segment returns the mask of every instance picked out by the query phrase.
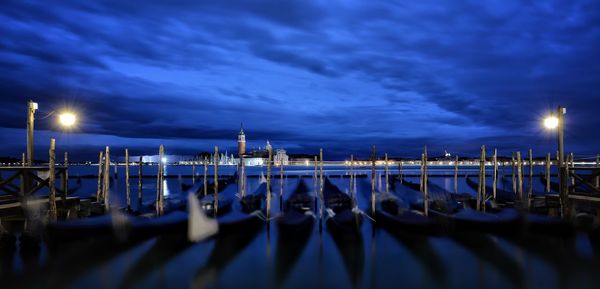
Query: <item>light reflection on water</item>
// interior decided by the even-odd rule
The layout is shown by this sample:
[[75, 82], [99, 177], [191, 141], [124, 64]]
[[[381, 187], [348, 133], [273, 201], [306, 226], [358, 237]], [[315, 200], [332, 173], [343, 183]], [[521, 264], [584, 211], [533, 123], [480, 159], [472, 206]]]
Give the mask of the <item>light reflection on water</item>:
[[[431, 237], [405, 234], [397, 235], [366, 221], [362, 224], [362, 243], [348, 256], [344, 256], [324, 224], [321, 232], [316, 221], [307, 240], [287, 240], [282, 243], [277, 224], [273, 221], [267, 231], [265, 226], [252, 233], [213, 239], [194, 244], [189, 244], [167, 236], [148, 240], [134, 244], [121, 245], [100, 239], [67, 246], [59, 252], [50, 251], [44, 246], [36, 257], [15, 253], [10, 262], [2, 262], [2, 278], [19, 288], [278, 288], [472, 288], [597, 288], [600, 270], [597, 244], [590, 242], [587, 234], [581, 233], [573, 238], [563, 239], [541, 235], [531, 235], [514, 237], [483, 234], [467, 234]], [[371, 188], [370, 177], [358, 178], [355, 189], [359, 206], [366, 211], [368, 194]], [[189, 178], [168, 178], [164, 180], [165, 192], [174, 197], [181, 193], [181, 183], [192, 184]], [[145, 201], [152, 201], [156, 193], [156, 180], [145, 177], [143, 189]], [[95, 193], [95, 178], [83, 179], [77, 196]], [[302, 175], [309, 187], [313, 186], [312, 169], [301, 169], [285, 172], [290, 176]], [[454, 191], [454, 180], [450, 177], [431, 177], [431, 181], [450, 191]], [[284, 200], [297, 185], [298, 177], [287, 177], [283, 180]], [[349, 178], [332, 177], [333, 182], [345, 192], [349, 185]], [[247, 192], [253, 192], [258, 186], [258, 177], [249, 177], [246, 182]], [[112, 191], [124, 191], [124, 174], [120, 173]], [[171, 167], [168, 174], [185, 174], [192, 171], [186, 167]], [[459, 177], [459, 192], [475, 193], [467, 186], [464, 177]], [[378, 170], [377, 187], [384, 190], [385, 178], [382, 170]], [[272, 186], [275, 193], [279, 193], [280, 181], [277, 172]], [[246, 168], [250, 175], [258, 176], [264, 168]], [[278, 197], [273, 197], [273, 215], [279, 211]], [[132, 193], [137, 196], [137, 178], [132, 176]], [[536, 192], [544, 189], [537, 178], [532, 184]], [[346, 174], [344, 169], [325, 171], [330, 175]], [[125, 195], [113, 193], [116, 202], [124, 203]], [[399, 193], [413, 193], [408, 188], [397, 184]], [[224, 174], [232, 174], [231, 168], [220, 170]], [[290, 250], [299, 250], [299, 254], [283, 254]], [[360, 268], [351, 276], [349, 268]], [[77, 176], [77, 170], [72, 168], [71, 176]], [[2, 252], [3, 260], [7, 259], [7, 252]], [[86, 175], [84, 167], [78, 174]], [[417, 176], [407, 178], [418, 182]], [[361, 173], [370, 173], [370, 169], [364, 169]]]

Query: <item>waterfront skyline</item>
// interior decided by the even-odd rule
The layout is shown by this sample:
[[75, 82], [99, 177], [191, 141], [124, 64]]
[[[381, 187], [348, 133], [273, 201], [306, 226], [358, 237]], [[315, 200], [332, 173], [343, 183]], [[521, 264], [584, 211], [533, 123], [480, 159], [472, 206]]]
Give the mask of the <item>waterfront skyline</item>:
[[[249, 148], [262, 146], [267, 140], [291, 153], [317, 153], [321, 146], [327, 159], [343, 159], [352, 154], [362, 157], [368, 156], [374, 143], [381, 155], [416, 157], [426, 144], [434, 156], [444, 152], [476, 157], [481, 145], [498, 148], [501, 154], [532, 148], [536, 156], [556, 151], [555, 136], [543, 130], [540, 119], [559, 105], [567, 106], [566, 149], [580, 155], [597, 154], [600, 138], [591, 132], [600, 124], [594, 106], [600, 103], [599, 86], [600, 10], [594, 1], [576, 1], [561, 3], [506, 1], [462, 1], [405, 3], [342, 1], [230, 1], [139, 5], [107, 1], [101, 3], [70, 1], [49, 5], [44, 2], [6, 2], [1, 6], [0, 72], [1, 102], [0, 140], [3, 144], [1, 155], [19, 157], [25, 150], [26, 101], [32, 99], [40, 104], [36, 125], [36, 159], [46, 159], [49, 137], [56, 137], [59, 151], [68, 150], [74, 160], [91, 160], [107, 144], [118, 154], [126, 146], [135, 154], [156, 154], [159, 144], [164, 143], [168, 153], [191, 155], [217, 147], [234, 153], [239, 125], [243, 121]], [[46, 114], [69, 106], [81, 115], [77, 130], [67, 133], [55, 130]]]

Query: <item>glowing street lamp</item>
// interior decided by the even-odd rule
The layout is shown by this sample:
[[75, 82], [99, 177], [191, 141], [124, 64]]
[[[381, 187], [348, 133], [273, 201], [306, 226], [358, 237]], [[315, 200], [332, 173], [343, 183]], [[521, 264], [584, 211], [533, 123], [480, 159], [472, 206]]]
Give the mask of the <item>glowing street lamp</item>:
[[564, 116], [566, 113], [566, 108], [559, 106], [557, 110], [557, 114], [549, 116], [544, 119], [544, 125], [547, 129], [552, 130], [557, 130], [558, 144], [558, 149], [559, 187], [559, 195], [561, 202], [561, 212], [564, 217], [565, 213], [565, 209], [567, 194], [566, 184], [567, 182], [567, 175], [564, 157]]
[[555, 129], [558, 127], [559, 123], [559, 121], [557, 117], [553, 116], [549, 116], [544, 119], [544, 126], [548, 129]]
[[76, 115], [74, 113], [68, 112], [64, 112], [60, 114], [59, 114], [58, 118], [59, 122], [63, 127], [67, 127], [67, 128], [71, 127], [76, 123], [77, 119]]

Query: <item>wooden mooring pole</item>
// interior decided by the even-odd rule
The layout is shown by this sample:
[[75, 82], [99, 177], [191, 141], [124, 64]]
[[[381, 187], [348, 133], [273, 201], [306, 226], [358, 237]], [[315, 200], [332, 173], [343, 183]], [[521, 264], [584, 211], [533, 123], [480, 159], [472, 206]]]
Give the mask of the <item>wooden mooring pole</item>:
[[477, 210], [481, 210], [485, 211], [486, 210], [485, 206], [486, 198], [486, 166], [485, 168], [486, 156], [485, 145], [482, 145], [481, 148], [480, 162], [479, 181], [477, 201]]
[[575, 168], [574, 159], [574, 153], [571, 152], [569, 156], [570, 158], [570, 165], [571, 169], [568, 174], [570, 176], [571, 182], [571, 186], [573, 186], [574, 188], [575, 184], [574, 171], [573, 169]]
[[494, 148], [493, 163], [493, 188], [492, 186], [493, 194], [493, 200], [496, 201], [497, 192], [497, 188], [498, 170], [497, 152], [497, 148]]
[[97, 202], [101, 201], [102, 193], [102, 178], [103, 158], [103, 152], [101, 151], [100, 150], [99, 155], [98, 169], [97, 188], [96, 200]]
[[207, 194], [207, 189], [208, 191], [207, 184], [207, 178], [208, 162], [208, 158], [205, 154], [203, 162], [204, 167], [203, 182], [203, 191], [205, 197]]
[[57, 219], [56, 193], [55, 182], [55, 139], [51, 138], [50, 142], [49, 155], [49, 186], [50, 190], [49, 203], [49, 221], [56, 221]]
[[156, 205], [157, 211], [157, 215], [161, 217], [164, 213], [164, 180], [163, 182], [164, 176], [164, 165], [165, 165], [163, 161], [164, 157], [164, 145], [161, 144], [159, 148], [159, 162], [157, 180], [157, 207]]
[[546, 157], [545, 169], [545, 173], [546, 183], [545, 181], [546, 192], [549, 193], [551, 189], [551, 184], [550, 180], [551, 174], [551, 155], [549, 152]]
[[284, 165], [283, 160], [284, 159], [280, 158], [280, 187], [279, 204], [279, 208], [281, 213], [283, 210], [283, 192], [284, 184], [283, 186], [284, 176]]
[[218, 189], [219, 191], [218, 173], [219, 159], [218, 148], [216, 145], [214, 149], [215, 150], [214, 155], [214, 187], [213, 185], [214, 191], [214, 200], [215, 204], [214, 206], [215, 216], [217, 216], [218, 206]]
[[454, 169], [454, 190], [455, 194], [458, 194], [458, 180], [459, 164], [459, 160], [458, 155], [455, 156]]
[[319, 197], [320, 205], [319, 214], [321, 222], [323, 218], [323, 211], [324, 207], [323, 200], [324, 202], [323, 191], [324, 183], [323, 176], [324, 178], [323, 171], [323, 150], [324, 149], [320, 148], [319, 159], [320, 157], [320, 166], [319, 171], [320, 175], [319, 190]]
[[425, 216], [428, 216], [429, 201], [428, 190], [428, 168], [427, 164], [428, 160], [427, 148], [428, 147], [424, 146], [423, 161], [423, 183], [424, 203], [424, 212]]
[[[596, 169], [600, 168], [600, 154], [598, 155], [596, 155]], [[596, 179], [596, 184], [595, 182], [596, 188], [600, 188], [600, 176], [597, 176]]]
[[240, 191], [241, 189], [241, 195], [243, 199], [245, 196], [245, 178], [246, 180], [245, 173], [245, 163], [243, 155], [241, 156], [240, 157], [241, 173], [241, 177], [240, 181], [241, 185]]
[[385, 192], [388, 193], [389, 193], [389, 174], [388, 159], [388, 155], [389, 154], [385, 153]]
[[267, 172], [267, 186], [267, 206], [266, 211], [267, 223], [269, 223], [269, 221], [271, 213], [271, 176], [272, 156], [272, 149], [268, 147], [268, 151]]
[[141, 156], [139, 156], [138, 165], [138, 205], [141, 206], [142, 202], [142, 197], [143, 183], [142, 179], [143, 175], [142, 165], [143, 167], [143, 157]]
[[511, 160], [512, 171], [511, 169], [512, 175], [512, 182], [513, 192], [515, 195], [516, 197], [517, 193], [517, 189], [516, 176], [516, 166], [515, 155], [513, 151], [512, 155]]
[[371, 197], [371, 215], [374, 216], [375, 214], [376, 191], [375, 179], [376, 177], [376, 147], [374, 144], [372, 147], [372, 156], [371, 154], [372, 168], [371, 180], [372, 185], [371, 188], [372, 188]]
[[533, 162], [532, 149], [529, 149], [528, 154], [529, 160], [529, 184], [528, 191], [527, 206], [528, 210], [531, 209], [532, 202], [533, 196], [533, 171], [534, 167], [533, 166]]
[[129, 153], [127, 147], [125, 150], [125, 176], [126, 190], [126, 194], [127, 210], [131, 212], [131, 198], [130, 183], [129, 164]]
[[522, 201], [523, 199], [523, 165], [520, 151], [518, 151], [517, 154], [517, 168], [518, 188], [518, 192], [519, 200]]
[[103, 187], [102, 198], [104, 202], [104, 208], [106, 212], [110, 209], [109, 194], [110, 179], [109, 175], [110, 165], [110, 153], [109, 148], [110, 147], [106, 146], [104, 156], [104, 163], [103, 182]]
[[68, 170], [68, 152], [64, 152], [64, 172], [61, 177], [61, 188], [63, 192], [62, 197], [62, 204], [65, 209], [67, 208], [66, 202], [68, 193], [68, 177], [69, 179]]
[[318, 158], [316, 155], [314, 158], [314, 199], [315, 213], [317, 210], [317, 206], [319, 202], [317, 200], [319, 195], [318, 182]]
[[355, 198], [354, 191], [354, 176], [353, 171], [354, 161], [353, 154], [351, 154], [350, 159], [350, 192], [353, 199]]
[[398, 161], [399, 177], [399, 181], [401, 185], [403, 182], [403, 161], [401, 160]]
[[195, 156], [192, 161], [192, 184], [195, 184], [196, 175], [195, 171], [196, 159]]

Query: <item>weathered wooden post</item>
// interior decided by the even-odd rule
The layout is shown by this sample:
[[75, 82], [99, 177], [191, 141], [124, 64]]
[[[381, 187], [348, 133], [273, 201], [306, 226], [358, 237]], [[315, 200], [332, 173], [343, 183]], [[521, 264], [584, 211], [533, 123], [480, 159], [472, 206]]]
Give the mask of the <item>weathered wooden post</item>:
[[283, 165], [284, 167], [283, 159], [280, 159], [280, 188], [279, 205], [280, 212], [283, 211], [283, 180], [284, 182], [283, 175], [283, 169], [284, 171]]
[[118, 163], [117, 159], [115, 159], [114, 164], [114, 178], [117, 179], [118, 177]]
[[518, 192], [519, 200], [522, 201], [523, 197], [523, 165], [520, 151], [518, 151], [517, 154], [517, 165], [518, 185]]
[[110, 153], [109, 148], [110, 147], [106, 146], [105, 151], [104, 163], [103, 182], [104, 180], [103, 187], [103, 198], [105, 211], [108, 211], [110, 208], [109, 196], [110, 180], [109, 172], [110, 170]]
[[318, 203], [317, 199], [319, 195], [318, 182], [318, 158], [316, 155], [314, 158], [314, 196], [315, 212], [316, 212]]
[[240, 187], [242, 199], [243, 198], [245, 197], [245, 178], [246, 180], [245, 173], [245, 163], [243, 155], [241, 157], [240, 155], [241, 173], [241, 179], [240, 184], [241, 182], [241, 189]]
[[215, 216], [217, 216], [218, 206], [218, 192], [219, 188], [218, 177], [218, 171], [219, 159], [218, 148], [219, 147], [215, 146], [214, 161], [214, 187], [213, 185], [214, 190], [215, 210]]
[[371, 215], [373, 216], [375, 215], [375, 211], [376, 191], [375, 186], [376, 166], [376, 148], [374, 144], [372, 147], [372, 154], [371, 158], [372, 164], [372, 171], [371, 178], [372, 182], [371, 203]]
[[454, 190], [455, 194], [458, 194], [458, 178], [459, 164], [459, 160], [458, 155], [455, 156], [454, 171]]
[[203, 164], [204, 164], [204, 168], [203, 183], [203, 191], [205, 197], [207, 194], [207, 189], [208, 191], [207, 184], [207, 176], [208, 162], [208, 158], [205, 154]]
[[49, 155], [49, 186], [50, 190], [49, 203], [49, 217], [50, 221], [56, 221], [57, 219], [56, 193], [55, 182], [55, 139], [51, 138], [50, 142]]
[[196, 160], [194, 157], [192, 160], [192, 184], [195, 184], [196, 175], [195, 170]]
[[323, 190], [324, 184], [323, 165], [324, 160], [323, 159], [323, 150], [321, 147], [319, 155], [320, 159], [319, 174], [320, 174], [319, 191], [320, 209], [319, 211], [320, 219], [321, 221], [323, 217], [324, 201]]
[[96, 200], [97, 202], [101, 201], [102, 193], [103, 193], [102, 188], [102, 178], [103, 158], [103, 152], [101, 151], [100, 150], [99, 155], [98, 169], [97, 188]]
[[575, 184], [574, 171], [575, 166], [574, 161], [574, 154], [572, 153], [570, 153], [570, 159], [571, 169], [569, 173], [571, 180], [571, 184], [574, 188]]
[[399, 181], [401, 185], [403, 182], [403, 162], [401, 158], [398, 162], [399, 176]]
[[268, 148], [267, 173], [267, 213], [266, 211], [267, 218], [267, 222], [269, 221], [271, 213], [271, 176], [272, 156], [272, 149]]
[[424, 203], [424, 212], [425, 216], [428, 216], [428, 210], [429, 206], [428, 201], [429, 203], [428, 196], [428, 168], [427, 163], [428, 159], [427, 148], [428, 147], [424, 146], [423, 161], [423, 183]]
[[516, 197], [517, 193], [517, 189], [516, 176], [516, 167], [515, 154], [513, 151], [512, 155], [511, 160], [512, 171], [511, 169], [512, 175], [512, 180], [513, 192], [515, 195]]
[[419, 187], [420, 192], [424, 192], [424, 155], [422, 152], [421, 156], [420, 169], [420, 189]]
[[68, 170], [68, 154], [66, 151], [64, 154], [64, 171], [61, 177], [61, 188], [63, 192], [62, 199], [62, 204], [63, 208], [66, 208], [67, 202], [66, 204], [67, 199], [68, 189], [68, 177], [69, 179]]
[[493, 188], [492, 186], [493, 194], [493, 200], [496, 201], [497, 192], [497, 188], [498, 170], [497, 152], [497, 148], [494, 148], [493, 163]]
[[477, 210], [481, 210], [485, 211], [486, 189], [486, 171], [485, 166], [486, 158], [485, 149], [485, 145], [482, 145], [481, 148], [480, 162], [479, 181], [477, 201]]
[[529, 178], [528, 197], [527, 208], [530, 209], [531, 207], [533, 196], [533, 162], [532, 149], [529, 149], [528, 154], [529, 152]]
[[164, 155], [164, 145], [161, 144], [159, 148], [159, 153], [157, 183], [157, 207], [156, 205], [157, 211], [157, 215], [161, 217], [164, 213], [164, 184], [163, 180], [164, 176], [164, 161], [163, 163]]
[[351, 154], [350, 161], [350, 192], [353, 199], [355, 198], [354, 189], [354, 180], [353, 169], [354, 163], [353, 154]]
[[125, 174], [126, 190], [126, 194], [127, 210], [131, 212], [131, 197], [130, 184], [129, 165], [129, 153], [127, 147], [125, 150]]
[[388, 193], [389, 193], [389, 174], [388, 159], [388, 155], [389, 154], [385, 153], [385, 183], [386, 181], [385, 188], [385, 192]]
[[[600, 168], [600, 154], [599, 154], [597, 155], [596, 156], [596, 169]], [[595, 182], [596, 188], [600, 188], [600, 176], [597, 176], [596, 179], [596, 184]]]
[[139, 156], [138, 165], [138, 203], [141, 207], [142, 201], [142, 196], [143, 182], [142, 180], [143, 174], [142, 168], [143, 164], [143, 157], [141, 156]]
[[551, 184], [550, 180], [551, 176], [551, 155], [552, 154], [548, 153], [546, 159], [545, 169], [546, 185], [545, 183], [546, 188], [546, 192], [549, 193], [551, 189]]

